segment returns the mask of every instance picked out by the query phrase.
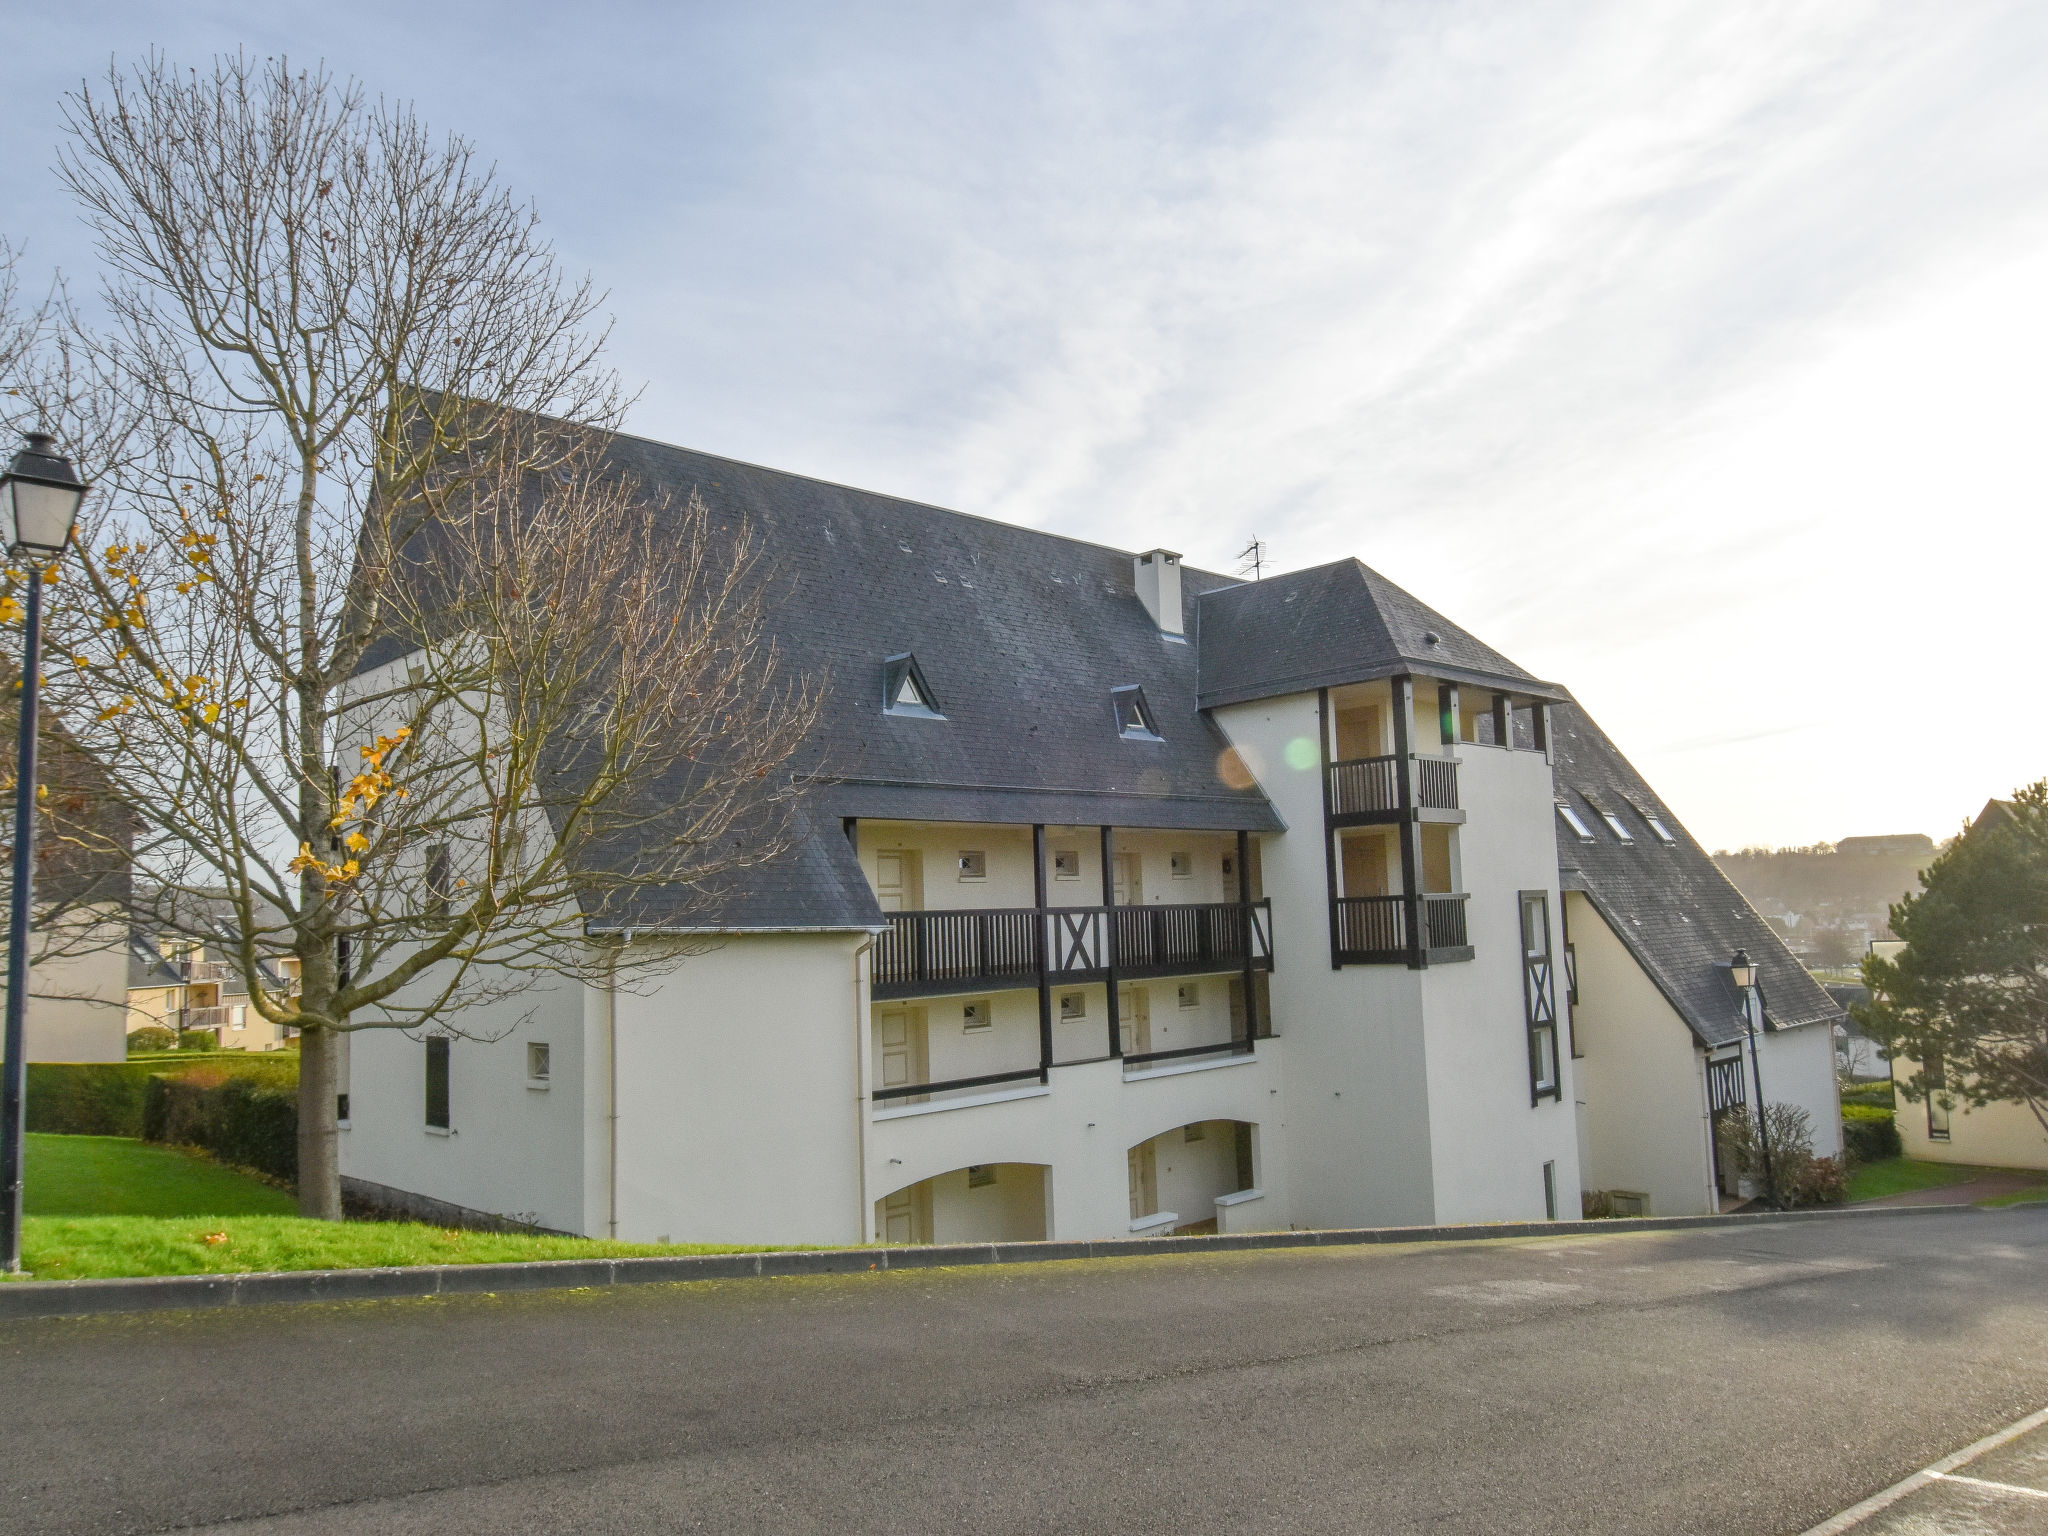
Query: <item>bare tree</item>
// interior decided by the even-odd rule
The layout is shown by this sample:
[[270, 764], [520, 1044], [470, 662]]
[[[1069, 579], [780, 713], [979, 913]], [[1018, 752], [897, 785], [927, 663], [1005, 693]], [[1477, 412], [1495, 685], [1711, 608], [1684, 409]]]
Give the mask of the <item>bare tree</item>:
[[137, 898], [158, 927], [188, 934], [223, 903], [232, 914], [231, 958], [261, 1016], [301, 1030], [300, 1210], [340, 1215], [335, 1117], [339, 1036], [365, 1027], [464, 1031], [465, 1006], [518, 991], [541, 975], [655, 962], [594, 937], [592, 917], [680, 924], [735, 875], [786, 847], [792, 812], [787, 758], [807, 730], [815, 700], [763, 639], [762, 580], [744, 528], [714, 528], [700, 503], [657, 504], [617, 468], [608, 449], [622, 394], [600, 357], [596, 293], [562, 277], [535, 224], [460, 139], [435, 140], [411, 114], [318, 73], [233, 58], [194, 74], [155, 59], [70, 97], [62, 173], [97, 229], [110, 323], [36, 374], [36, 405], [99, 481], [81, 529], [82, 580], [70, 576], [51, 615], [50, 700], [139, 821]]

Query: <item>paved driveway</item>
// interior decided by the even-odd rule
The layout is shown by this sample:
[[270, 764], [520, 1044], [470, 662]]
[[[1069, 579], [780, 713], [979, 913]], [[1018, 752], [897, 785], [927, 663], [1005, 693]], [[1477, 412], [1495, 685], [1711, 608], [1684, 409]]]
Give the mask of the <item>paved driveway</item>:
[[61, 1533], [231, 1527], [238, 1532], [789, 1531], [1797, 1532], [2048, 1401], [2048, 1208], [2020, 1208], [1671, 1233], [1133, 1260], [519, 1296], [20, 1323], [0, 1327], [0, 1530]]

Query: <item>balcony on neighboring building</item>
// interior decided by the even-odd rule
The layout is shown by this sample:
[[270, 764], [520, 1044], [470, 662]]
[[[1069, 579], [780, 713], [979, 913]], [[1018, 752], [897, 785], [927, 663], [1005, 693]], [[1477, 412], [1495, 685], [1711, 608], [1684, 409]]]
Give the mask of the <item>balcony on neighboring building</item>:
[[[1416, 819], [1434, 821], [1463, 821], [1458, 792], [1458, 762], [1456, 758], [1412, 753], [1404, 757], [1392, 754], [1333, 761], [1327, 768], [1329, 822], [1332, 827], [1398, 821], [1415, 811]], [[1412, 790], [1403, 795], [1402, 774], [1404, 764], [1412, 765]]]
[[[1443, 963], [1473, 959], [1466, 921], [1467, 894], [1422, 894], [1417, 896], [1389, 895], [1334, 898], [1333, 903], [1333, 930], [1336, 961], [1340, 964], [1411, 964], [1419, 950], [1426, 963]], [[1420, 945], [1415, 944], [1417, 910], [1421, 913]]]

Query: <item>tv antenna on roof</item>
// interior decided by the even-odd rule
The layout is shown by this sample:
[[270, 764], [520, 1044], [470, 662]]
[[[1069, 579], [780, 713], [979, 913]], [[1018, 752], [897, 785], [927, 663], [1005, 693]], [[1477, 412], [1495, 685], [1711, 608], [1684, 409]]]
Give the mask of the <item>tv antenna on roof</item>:
[[1237, 574], [1241, 577], [1248, 576], [1254, 580], [1262, 579], [1264, 564], [1268, 562], [1267, 547], [1262, 540], [1254, 538], [1240, 554]]

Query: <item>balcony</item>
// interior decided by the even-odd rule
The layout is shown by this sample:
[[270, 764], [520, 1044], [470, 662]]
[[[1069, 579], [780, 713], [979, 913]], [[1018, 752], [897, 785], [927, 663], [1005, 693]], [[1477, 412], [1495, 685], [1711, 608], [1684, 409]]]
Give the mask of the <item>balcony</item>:
[[1412, 764], [1414, 789], [1412, 804], [1421, 820], [1464, 821], [1458, 794], [1458, 762], [1455, 758], [1410, 754], [1356, 758], [1332, 762], [1326, 770], [1330, 823], [1335, 826], [1402, 820], [1402, 774], [1404, 763]]
[[1272, 921], [1269, 900], [1244, 906], [1232, 902], [1110, 907], [1060, 907], [913, 911], [887, 914], [889, 930], [878, 939], [873, 952], [872, 995], [877, 1001], [1038, 986], [1042, 975], [1050, 984], [1103, 981], [1111, 975], [1130, 980], [1242, 970], [1249, 941], [1253, 968], [1272, 970]]
[[1423, 910], [1423, 939], [1419, 959], [1428, 964], [1469, 960], [1474, 956], [1467, 931], [1465, 894], [1427, 894], [1412, 898], [1398, 895], [1336, 898], [1333, 904], [1334, 945], [1338, 964], [1408, 964], [1417, 958], [1410, 927], [1417, 905]]

